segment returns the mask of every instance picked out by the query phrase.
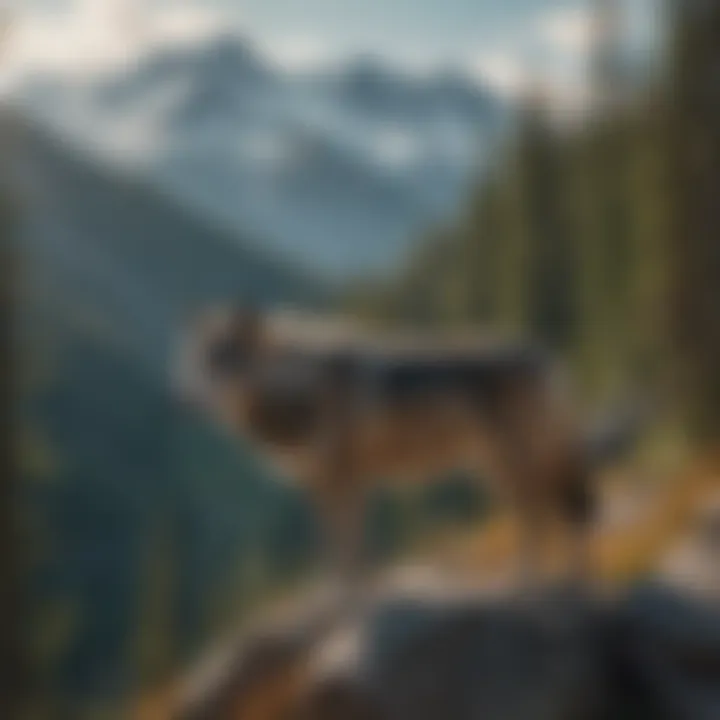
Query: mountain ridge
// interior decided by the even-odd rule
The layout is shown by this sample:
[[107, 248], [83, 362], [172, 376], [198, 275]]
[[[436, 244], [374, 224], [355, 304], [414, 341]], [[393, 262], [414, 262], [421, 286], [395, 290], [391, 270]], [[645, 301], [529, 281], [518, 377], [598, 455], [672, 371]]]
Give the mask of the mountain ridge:
[[503, 125], [508, 110], [497, 96], [459, 71], [446, 69], [423, 76], [404, 72], [377, 58], [362, 56], [323, 69], [292, 73], [273, 63], [241, 37], [225, 32], [196, 45], [162, 47], [119, 74], [72, 85], [39, 80], [18, 92], [27, 107], [61, 131], [92, 148], [107, 164], [128, 164], [195, 211], [217, 219], [222, 225], [259, 236], [287, 258], [337, 280], [398, 264], [423, 230], [453, 210], [483, 160], [482, 148]]

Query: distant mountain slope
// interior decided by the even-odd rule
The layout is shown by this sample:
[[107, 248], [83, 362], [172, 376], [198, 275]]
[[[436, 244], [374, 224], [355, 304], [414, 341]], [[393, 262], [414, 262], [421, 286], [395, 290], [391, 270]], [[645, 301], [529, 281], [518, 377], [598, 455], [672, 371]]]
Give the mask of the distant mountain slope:
[[[188, 314], [214, 300], [237, 296], [262, 301], [318, 306], [328, 299], [321, 285], [209, 226], [133, 180], [111, 174], [78, 157], [33, 126], [15, 126], [16, 159], [23, 178], [21, 193], [21, 255], [23, 302], [20, 308], [23, 366], [27, 374], [23, 414], [51, 460], [39, 471], [29, 471], [23, 489], [22, 524], [29, 529], [37, 563], [32, 568], [27, 601], [29, 644], [42, 643], [45, 624], [59, 606], [76, 617], [74, 629], [38, 682], [50, 682], [67, 704], [66, 717], [80, 716], [83, 704], [122, 698], [166, 664], [179, 661], [202, 640], [216, 613], [218, 597], [243, 598], [312, 558], [312, 521], [299, 496], [271, 479], [262, 465], [176, 401], [169, 388], [167, 368], [176, 335]], [[168, 634], [157, 641], [167, 644], [142, 658], [143, 634], [158, 622], [147, 607], [160, 607]]]
[[133, 164], [188, 205], [210, 213], [224, 224], [267, 239], [288, 257], [331, 276], [342, 277], [396, 264], [423, 228], [454, 209], [470, 176], [483, 164], [483, 150], [508, 116], [503, 102], [486, 88], [456, 70], [418, 76], [396, 70], [377, 58], [363, 58], [304, 74], [293, 74], [274, 66], [243, 38], [222, 34], [196, 45], [162, 47], [119, 75], [81, 83], [48, 78], [29, 83], [20, 90], [27, 106], [85, 145], [115, 161]]
[[111, 329], [115, 340], [123, 340], [136, 355], [158, 367], [183, 321], [193, 312], [213, 301], [240, 298], [269, 303], [290, 302], [316, 306], [329, 296], [315, 278], [304, 276], [237, 234], [221, 231], [136, 180], [100, 169], [35, 129], [25, 127], [19, 148], [26, 187], [24, 233], [31, 269], [46, 288], [55, 288], [63, 306], [81, 316], [91, 312], [97, 321]]
[[[316, 526], [309, 504], [299, 491], [277, 480], [254, 453], [229, 439], [176, 400], [168, 386], [167, 368], [176, 336], [187, 314], [213, 300], [235, 296], [315, 307], [327, 304], [330, 295], [318, 280], [297, 273], [235, 237], [211, 227], [135, 180], [112, 174], [79, 157], [34, 126], [14, 128], [23, 186], [21, 194], [23, 294], [20, 319], [25, 392], [23, 410], [42, 463], [30, 462], [22, 488], [22, 525], [34, 550], [26, 603], [28, 646], [43, 648], [60, 612], [72, 617], [72, 626], [49, 658], [41, 656], [41, 690], [64, 704], [56, 717], [96, 716], [98, 707], [116, 707], [149, 679], [183, 662], [231, 616], [234, 620], [250, 601], [307, 571], [317, 556]], [[397, 548], [411, 528], [398, 504], [381, 504], [370, 534], [372, 550], [380, 555]], [[462, 492], [426, 504], [448, 517], [467, 517], [472, 504]]]

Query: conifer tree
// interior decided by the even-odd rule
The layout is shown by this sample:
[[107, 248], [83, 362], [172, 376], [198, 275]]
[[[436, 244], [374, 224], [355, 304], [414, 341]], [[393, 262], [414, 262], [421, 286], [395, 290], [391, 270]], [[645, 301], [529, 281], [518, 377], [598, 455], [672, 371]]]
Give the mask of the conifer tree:
[[720, 98], [717, 70], [720, 63], [720, 6], [716, 3], [686, 0], [673, 3], [674, 15], [669, 94], [671, 119], [670, 143], [675, 202], [669, 261], [672, 269], [669, 313], [671, 338], [677, 358], [678, 375], [693, 431], [705, 435], [715, 435], [720, 427], [720, 269]]

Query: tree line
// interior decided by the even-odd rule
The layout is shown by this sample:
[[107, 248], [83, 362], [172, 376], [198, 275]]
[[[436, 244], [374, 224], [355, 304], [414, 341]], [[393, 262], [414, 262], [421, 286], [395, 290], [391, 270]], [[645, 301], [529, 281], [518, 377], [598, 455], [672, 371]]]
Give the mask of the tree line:
[[638, 383], [670, 388], [685, 427], [697, 438], [709, 438], [720, 428], [720, 154], [720, 86], [715, 75], [720, 59], [720, 8], [711, 3], [673, 2], [668, 8], [663, 60], [643, 87], [629, 92], [621, 62], [613, 62], [615, 47], [610, 40], [597, 49], [591, 65], [592, 104], [573, 123], [558, 123], [540, 86], [531, 88], [520, 103], [514, 128], [453, 219], [430, 232], [418, 250], [390, 281], [368, 281], [352, 293], [351, 305], [362, 314], [386, 321], [448, 326], [478, 323], [540, 339], [572, 360], [590, 401]]

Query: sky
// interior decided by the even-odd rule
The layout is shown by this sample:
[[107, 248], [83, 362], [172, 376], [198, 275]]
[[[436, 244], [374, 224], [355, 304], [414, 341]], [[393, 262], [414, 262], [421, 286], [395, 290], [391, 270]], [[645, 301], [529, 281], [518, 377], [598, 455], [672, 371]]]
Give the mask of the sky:
[[[16, 72], [36, 68], [79, 73], [95, 72], [127, 61], [161, 43], [192, 42], [216, 32], [231, 30], [247, 36], [269, 57], [293, 70], [317, 64], [330, 64], [355, 55], [373, 55], [412, 69], [459, 67], [506, 93], [517, 92], [531, 73], [545, 82], [571, 87], [580, 81], [583, 64], [596, 32], [589, 0], [6, 0], [14, 20], [5, 51], [4, 65]], [[635, 43], [646, 42], [652, 22], [652, 0], [625, 0], [630, 35]]]

